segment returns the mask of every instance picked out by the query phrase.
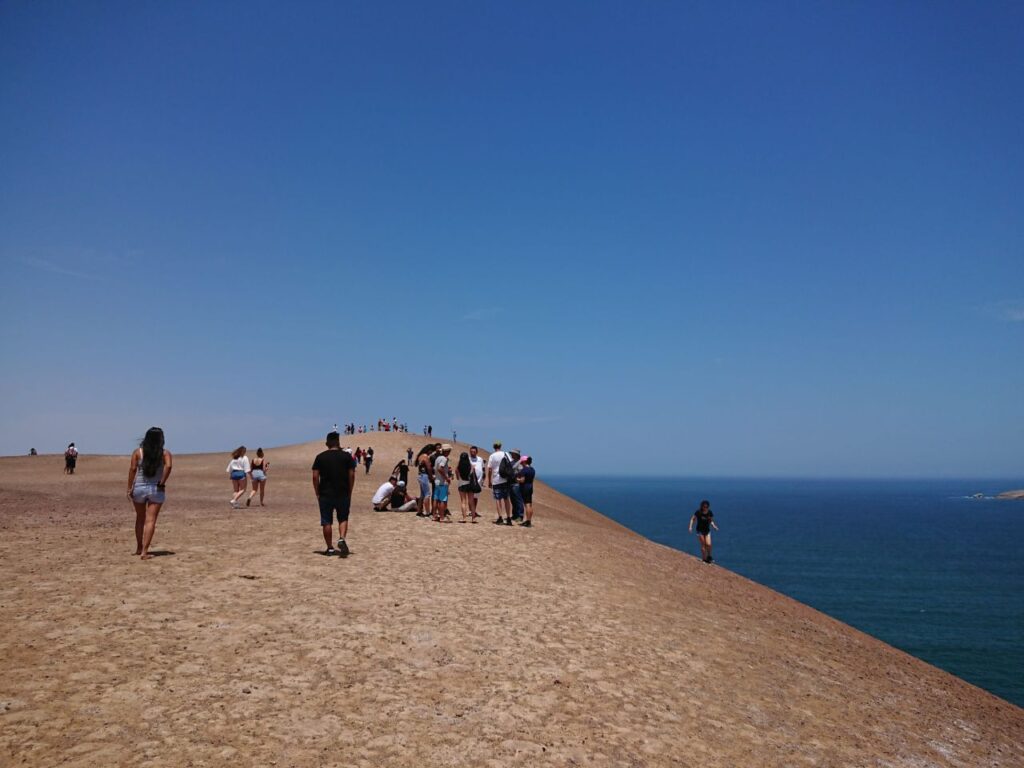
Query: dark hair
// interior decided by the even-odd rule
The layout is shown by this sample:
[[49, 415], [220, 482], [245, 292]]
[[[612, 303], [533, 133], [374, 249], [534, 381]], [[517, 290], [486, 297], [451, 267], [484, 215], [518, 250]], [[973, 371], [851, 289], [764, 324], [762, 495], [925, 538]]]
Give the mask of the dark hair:
[[142, 450], [142, 469], [144, 477], [154, 477], [163, 466], [164, 440], [163, 429], [156, 427], [150, 427], [139, 445]]
[[233, 459], [237, 459], [241, 457], [246, 451], [246, 447], [242, 444], [231, 453]]
[[700, 509], [703, 509], [706, 505], [706, 507], [710, 508], [710, 502], [707, 500], [702, 500], [700, 504]]
[[532, 465], [532, 456], [528, 456], [522, 460], [522, 463], [526, 465]]
[[340, 447], [340, 434], [336, 431], [332, 431], [327, 434], [326, 439], [326, 447], [331, 448]]
[[468, 480], [472, 471], [472, 466], [470, 462], [469, 454], [466, 452], [461, 452], [457, 468], [459, 477], [464, 480]]
[[69, 442], [68, 448], [71, 448], [75, 446], [75, 444], [76, 443], [72, 442], [70, 444]]
[[258, 448], [256, 453], [257, 457], [263, 458], [264, 454], [262, 447]]

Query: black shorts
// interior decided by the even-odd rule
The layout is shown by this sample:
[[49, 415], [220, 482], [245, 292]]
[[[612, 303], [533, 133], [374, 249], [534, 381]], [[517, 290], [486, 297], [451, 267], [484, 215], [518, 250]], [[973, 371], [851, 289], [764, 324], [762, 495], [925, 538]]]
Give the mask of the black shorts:
[[709, 535], [711, 530], [710, 527], [706, 528], [701, 528], [703, 527], [698, 526], [696, 530], [697, 534], [701, 536]]
[[318, 498], [320, 513], [321, 526], [328, 526], [333, 524], [333, 517], [336, 512], [338, 523], [345, 522], [348, 520], [350, 511], [350, 498], [336, 499], [322, 496]]
[[524, 504], [532, 504], [533, 500], [533, 485], [523, 485], [519, 487], [522, 500]]

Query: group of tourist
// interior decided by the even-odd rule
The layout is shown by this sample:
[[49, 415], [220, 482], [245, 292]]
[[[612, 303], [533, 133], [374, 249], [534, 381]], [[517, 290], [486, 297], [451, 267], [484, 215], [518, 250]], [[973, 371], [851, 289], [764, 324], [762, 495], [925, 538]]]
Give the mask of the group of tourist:
[[[397, 418], [393, 417], [390, 421], [386, 419], [379, 419], [376, 425], [376, 432], [408, 432], [408, 425], [405, 423], [399, 423]], [[358, 426], [354, 423], [349, 423], [344, 426], [344, 434], [349, 435], [362, 434], [375, 431], [373, 424], [369, 425], [369, 430], [366, 425], [360, 425]], [[339, 431], [335, 423], [333, 431]]]
[[[411, 446], [371, 499], [373, 510], [415, 511], [417, 516], [439, 522], [453, 522], [448, 502], [451, 484], [455, 484], [459, 494], [461, 523], [477, 523], [479, 498], [486, 485], [495, 501], [496, 525], [532, 527], [535, 473], [532, 457], [516, 449], [505, 451], [498, 440], [486, 461], [480, 456], [478, 446], [471, 446], [452, 466], [452, 444], [428, 443], [414, 456]], [[342, 448], [340, 434], [334, 429], [326, 437], [326, 450], [317, 455], [312, 466], [312, 483], [318, 506], [327, 555], [349, 555], [346, 538], [357, 465], [362, 460], [368, 474], [374, 450]], [[165, 500], [165, 488], [172, 469], [172, 454], [164, 448], [164, 432], [152, 426], [130, 458], [127, 493], [136, 511], [136, 554], [148, 560], [157, 518]], [[244, 504], [249, 507], [257, 492], [263, 507], [269, 462], [262, 448], [257, 449], [255, 458], [250, 460], [245, 446], [239, 446], [232, 454], [226, 470], [232, 483], [231, 507], [238, 509], [250, 478], [253, 486]], [[697, 530], [703, 562], [712, 563], [711, 530], [718, 530], [707, 499], [691, 517], [688, 530]], [[409, 494], [409, 477], [412, 466], [416, 468], [419, 497]], [[339, 535], [335, 541], [332, 527], [337, 521]]]

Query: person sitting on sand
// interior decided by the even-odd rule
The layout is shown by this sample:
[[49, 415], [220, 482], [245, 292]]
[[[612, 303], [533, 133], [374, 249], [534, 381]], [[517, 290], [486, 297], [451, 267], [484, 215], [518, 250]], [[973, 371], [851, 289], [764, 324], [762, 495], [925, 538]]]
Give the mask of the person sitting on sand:
[[243, 444], [233, 452], [226, 470], [229, 474], [232, 483], [233, 495], [230, 500], [231, 507], [237, 509], [239, 500], [246, 490], [248, 475], [251, 469], [250, 461], [246, 455], [246, 448]]
[[390, 500], [392, 494], [397, 486], [398, 479], [394, 476], [390, 476], [388, 480], [379, 487], [372, 498], [372, 506], [375, 511], [384, 511], [389, 508]]
[[702, 560], [706, 563], [713, 563], [710, 529], [719, 530], [713, 519], [714, 515], [710, 508], [710, 502], [703, 499], [698, 510], [694, 512], [689, 524], [688, 532], [692, 533], [695, 525], [700, 543]]
[[246, 501], [246, 507], [250, 506], [252, 500], [258, 491], [260, 499], [260, 506], [265, 506], [264, 500], [267, 475], [269, 468], [269, 462], [266, 458], [262, 448], [258, 448], [256, 454], [256, 459], [252, 460], [251, 467], [252, 489], [249, 496]]
[[142, 560], [152, 559], [149, 550], [154, 535], [157, 517], [165, 501], [165, 487], [172, 470], [172, 454], [164, 448], [164, 434], [161, 428], [151, 427], [146, 433], [139, 447], [132, 453], [129, 470], [127, 494], [135, 509], [136, 515], [135, 531], [137, 546], [134, 555], [140, 555]]
[[[322, 531], [327, 547], [326, 554], [330, 555], [337, 554], [344, 558], [348, 556], [349, 550], [345, 538], [347, 534], [352, 494], [355, 480], [355, 462], [350, 454], [341, 450], [340, 443], [340, 436], [335, 430], [327, 434], [325, 444], [328, 449], [317, 455], [312, 466], [312, 481], [314, 492], [318, 501]], [[333, 520], [335, 513], [338, 521], [339, 535], [337, 548], [332, 544]]]
[[64, 455], [65, 459], [65, 463], [64, 474], [74, 475], [78, 454], [74, 441], [68, 445]]
[[521, 524], [522, 527], [532, 527], [533, 505], [533, 491], [534, 487], [535, 471], [532, 465], [532, 458], [529, 456], [522, 456], [519, 463], [520, 468], [517, 474], [517, 482], [521, 498], [524, 506], [525, 518]]

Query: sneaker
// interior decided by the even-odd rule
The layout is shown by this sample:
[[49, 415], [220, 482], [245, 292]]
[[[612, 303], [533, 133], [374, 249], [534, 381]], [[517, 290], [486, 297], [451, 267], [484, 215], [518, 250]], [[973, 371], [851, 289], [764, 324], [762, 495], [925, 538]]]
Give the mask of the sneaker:
[[232, 509], [239, 509], [239, 505], [237, 501], [233, 500], [229, 502]]
[[499, 525], [503, 525], [504, 523], [504, 519], [500, 517], [499, 517], [494, 521], [494, 524]]
[[510, 518], [506, 519], [505, 524], [508, 526], [512, 526], [513, 524], [512, 520], [513, 519]]
[[521, 527], [532, 527], [532, 525], [531, 521], [525, 521], [520, 524]]
[[247, 498], [245, 505], [246, 507], [250, 507], [251, 503], [251, 497], [249, 498]]
[[345, 558], [350, 554], [349, 549], [344, 539], [339, 539], [337, 546], [337, 552], [340, 557]]
[[338, 553], [337, 552], [333, 547], [329, 547], [325, 552], [326, 555], [331, 556], [335, 555]]

